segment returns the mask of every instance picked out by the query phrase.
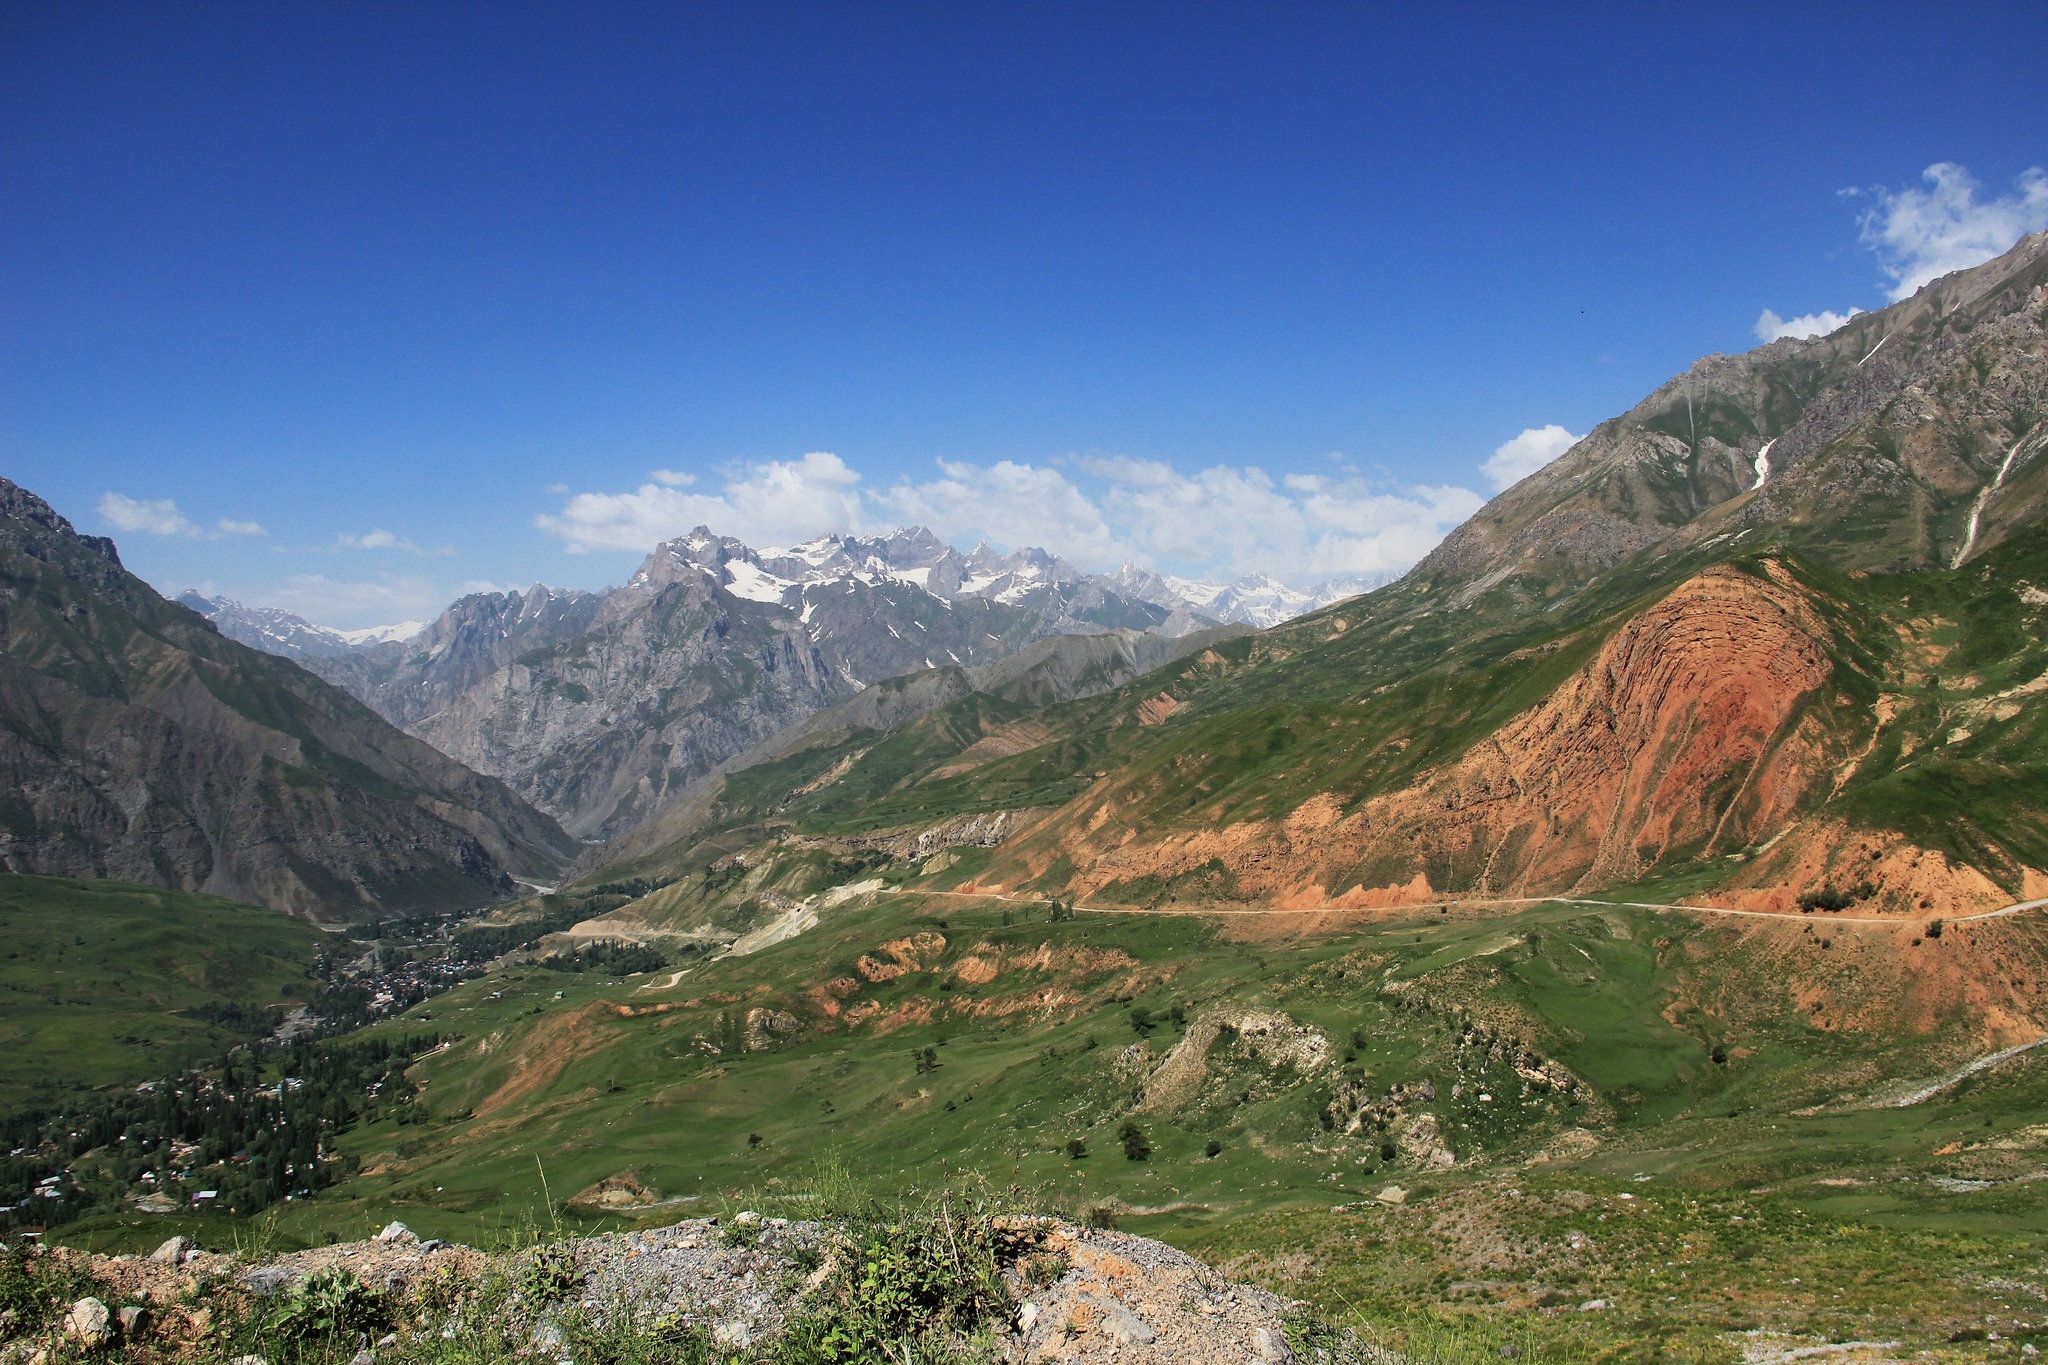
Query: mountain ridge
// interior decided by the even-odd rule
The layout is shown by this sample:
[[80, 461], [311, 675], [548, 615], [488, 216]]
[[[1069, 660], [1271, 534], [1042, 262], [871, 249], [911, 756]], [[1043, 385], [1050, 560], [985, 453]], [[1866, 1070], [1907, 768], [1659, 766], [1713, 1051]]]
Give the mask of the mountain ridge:
[[474, 907], [510, 893], [515, 875], [549, 875], [575, 850], [560, 829], [505, 788], [392, 727], [359, 702], [293, 663], [230, 640], [197, 613], [168, 601], [124, 568], [110, 539], [83, 535], [34, 494], [0, 478], [0, 783], [7, 791], [0, 860], [7, 870], [119, 878], [252, 901], [328, 922]]

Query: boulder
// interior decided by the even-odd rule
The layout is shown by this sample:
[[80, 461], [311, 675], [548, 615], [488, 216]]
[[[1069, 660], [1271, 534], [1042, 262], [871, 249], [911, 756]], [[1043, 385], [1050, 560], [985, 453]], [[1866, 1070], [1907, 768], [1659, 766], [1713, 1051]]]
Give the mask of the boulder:
[[90, 1349], [96, 1349], [110, 1341], [114, 1334], [114, 1320], [106, 1304], [98, 1298], [89, 1296], [75, 1302], [66, 1313], [62, 1323], [62, 1332], [65, 1337]]

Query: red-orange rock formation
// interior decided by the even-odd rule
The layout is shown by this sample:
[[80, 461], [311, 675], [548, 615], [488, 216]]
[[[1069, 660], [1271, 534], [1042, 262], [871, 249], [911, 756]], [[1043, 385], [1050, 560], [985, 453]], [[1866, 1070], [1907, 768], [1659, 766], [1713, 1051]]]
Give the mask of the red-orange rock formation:
[[1220, 828], [1132, 831], [1105, 804], [1071, 807], [1014, 853], [1038, 874], [1063, 854], [1073, 861], [1072, 889], [1089, 896], [1141, 877], [1170, 878], [1220, 864], [1234, 879], [1236, 894], [1278, 907], [1394, 905], [1426, 900], [1446, 891], [1507, 896], [1558, 892], [1630, 880], [1672, 854], [1738, 850], [1789, 825], [1807, 792], [1827, 780], [1826, 629], [1789, 573], [1765, 577], [1725, 565], [1702, 572], [1615, 629], [1596, 655], [1542, 701], [1410, 785], [1347, 811], [1331, 793], [1313, 794], [1284, 819], [1241, 822]]

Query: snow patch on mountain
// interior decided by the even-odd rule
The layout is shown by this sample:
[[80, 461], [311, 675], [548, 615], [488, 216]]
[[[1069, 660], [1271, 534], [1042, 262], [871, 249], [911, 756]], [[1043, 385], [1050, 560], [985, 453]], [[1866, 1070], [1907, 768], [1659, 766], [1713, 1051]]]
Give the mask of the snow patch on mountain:
[[388, 642], [401, 642], [412, 638], [425, 629], [427, 622], [417, 620], [353, 630], [347, 630], [332, 632], [352, 646], [365, 646]]

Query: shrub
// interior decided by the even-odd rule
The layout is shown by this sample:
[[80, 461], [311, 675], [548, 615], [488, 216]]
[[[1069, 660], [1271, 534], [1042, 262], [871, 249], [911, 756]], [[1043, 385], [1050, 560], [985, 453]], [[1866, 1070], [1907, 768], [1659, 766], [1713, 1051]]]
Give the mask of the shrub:
[[48, 1254], [34, 1255], [26, 1245], [10, 1246], [0, 1242], [0, 1313], [12, 1313], [13, 1331], [25, 1335], [54, 1321], [72, 1303], [94, 1290], [90, 1275], [80, 1264]]
[[967, 1358], [963, 1340], [1006, 1318], [1012, 1300], [1003, 1275], [1005, 1257], [1020, 1251], [981, 1207], [962, 1215], [952, 1209], [950, 1194], [919, 1208], [856, 1220], [843, 1236], [834, 1258], [837, 1267], [802, 1314], [791, 1322], [772, 1354], [778, 1365], [835, 1365], [884, 1360], [953, 1360]]
[[1151, 1153], [1152, 1148], [1142, 1129], [1133, 1120], [1127, 1120], [1119, 1127], [1118, 1134], [1126, 1159], [1133, 1161], [1141, 1161], [1147, 1159]]
[[1212, 1138], [1205, 1143], [1204, 1150], [1204, 1156], [1210, 1158], [1218, 1157], [1223, 1149], [1223, 1144], [1218, 1140]]
[[1069, 1158], [1077, 1160], [1087, 1157], [1086, 1143], [1082, 1140], [1077, 1138], [1069, 1140], [1066, 1144], [1066, 1152]]
[[297, 1283], [272, 1314], [266, 1328], [269, 1338], [296, 1346], [381, 1330], [389, 1319], [389, 1307], [384, 1295], [364, 1284], [352, 1271], [331, 1266]]
[[527, 1297], [540, 1304], [553, 1304], [566, 1299], [576, 1287], [579, 1277], [573, 1251], [567, 1244], [551, 1243], [536, 1246], [528, 1253], [527, 1264], [521, 1279], [521, 1288]]

